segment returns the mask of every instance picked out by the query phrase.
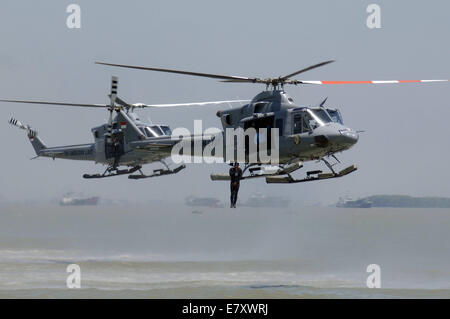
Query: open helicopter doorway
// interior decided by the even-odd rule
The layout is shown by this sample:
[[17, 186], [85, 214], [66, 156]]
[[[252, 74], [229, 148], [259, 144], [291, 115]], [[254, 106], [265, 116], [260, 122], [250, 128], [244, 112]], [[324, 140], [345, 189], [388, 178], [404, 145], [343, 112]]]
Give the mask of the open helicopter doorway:
[[[244, 130], [247, 130], [249, 128], [254, 128], [256, 132], [256, 136], [255, 136], [253, 141], [250, 141], [250, 136], [246, 135], [245, 138], [245, 152], [246, 160], [248, 161], [249, 154], [250, 150], [250, 143], [256, 143], [256, 150], [259, 159], [260, 150], [266, 147], [267, 151], [267, 155], [271, 156], [271, 150], [272, 128], [274, 128], [274, 115], [261, 118], [254, 119], [246, 121], [244, 125]], [[264, 131], [260, 133], [259, 129], [266, 129], [264, 133]]]
[[116, 161], [125, 153], [124, 148], [125, 143], [123, 130], [117, 130], [117, 125], [118, 124], [114, 123], [113, 128], [113, 133], [111, 134], [111, 138], [109, 142], [108, 143], [108, 138], [105, 134], [105, 155], [106, 159], [114, 158]]

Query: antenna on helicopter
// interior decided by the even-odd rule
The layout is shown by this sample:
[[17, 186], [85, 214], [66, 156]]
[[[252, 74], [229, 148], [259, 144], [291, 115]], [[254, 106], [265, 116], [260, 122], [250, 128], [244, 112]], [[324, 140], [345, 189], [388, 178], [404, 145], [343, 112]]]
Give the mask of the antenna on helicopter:
[[319, 106], [321, 107], [325, 107], [324, 106], [328, 98], [327, 96], [320, 104]]

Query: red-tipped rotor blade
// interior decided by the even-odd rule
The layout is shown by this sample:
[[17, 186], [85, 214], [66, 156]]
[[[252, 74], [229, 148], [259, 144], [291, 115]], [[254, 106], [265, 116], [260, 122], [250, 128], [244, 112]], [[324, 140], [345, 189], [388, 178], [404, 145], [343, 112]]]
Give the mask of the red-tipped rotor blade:
[[437, 80], [386, 80], [376, 81], [378, 80], [372, 81], [302, 81], [298, 81], [300, 85], [301, 84], [316, 84], [320, 85], [327, 84], [388, 84], [409, 83], [421, 83], [442, 82], [446, 82], [450, 81], [450, 80], [446, 79], [441, 79]]

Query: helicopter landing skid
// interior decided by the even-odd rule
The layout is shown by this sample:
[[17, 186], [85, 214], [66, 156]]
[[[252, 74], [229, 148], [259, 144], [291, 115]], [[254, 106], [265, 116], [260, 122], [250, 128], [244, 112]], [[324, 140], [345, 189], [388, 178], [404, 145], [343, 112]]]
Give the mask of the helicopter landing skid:
[[[103, 174], [84, 174], [83, 177], [84, 178], [88, 179], [103, 178], [116, 176], [123, 175], [131, 174], [141, 169], [143, 167], [138, 165], [129, 169], [125, 169], [121, 170], [112, 167], [108, 167]], [[115, 171], [115, 172], [112, 171], [116, 170]]]
[[312, 181], [328, 179], [341, 177], [349, 174], [357, 170], [357, 165], [352, 165], [338, 172], [324, 173], [320, 170], [312, 171], [307, 172], [306, 178], [300, 179], [294, 179], [289, 173], [285, 176], [266, 176], [266, 183], [293, 183], [308, 182]]
[[143, 174], [143, 172], [139, 170], [141, 174], [139, 175], [129, 175], [128, 178], [131, 179], [141, 179], [155, 177], [166, 175], [175, 174], [182, 170], [186, 167], [185, 165], [181, 165], [173, 169], [161, 169], [153, 170], [153, 172], [151, 175], [147, 175]]
[[[303, 162], [294, 162], [286, 165], [275, 167], [275, 171], [272, 167], [272, 171], [265, 171], [262, 164], [247, 164], [243, 170], [243, 174], [244, 176], [240, 179], [243, 180], [257, 178], [275, 176], [289, 174], [303, 167]], [[210, 176], [211, 180], [216, 181], [228, 181], [231, 179], [229, 174], [211, 174]]]

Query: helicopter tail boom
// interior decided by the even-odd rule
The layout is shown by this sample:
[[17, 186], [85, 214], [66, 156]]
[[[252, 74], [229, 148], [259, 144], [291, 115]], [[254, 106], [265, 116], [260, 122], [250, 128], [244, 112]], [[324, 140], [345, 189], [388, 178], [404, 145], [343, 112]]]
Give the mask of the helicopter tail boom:
[[39, 137], [35, 136], [34, 138], [30, 138], [30, 141], [37, 155], [40, 155], [43, 150], [47, 149], [46, 145], [45, 145]]

